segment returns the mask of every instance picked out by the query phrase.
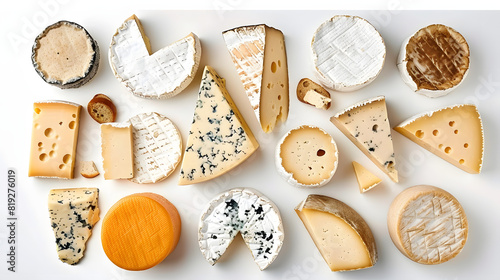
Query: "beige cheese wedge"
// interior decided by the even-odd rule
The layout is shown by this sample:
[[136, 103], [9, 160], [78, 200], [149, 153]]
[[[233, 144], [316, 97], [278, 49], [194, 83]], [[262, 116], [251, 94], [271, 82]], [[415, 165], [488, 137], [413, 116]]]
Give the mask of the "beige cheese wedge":
[[359, 187], [360, 193], [363, 193], [369, 190], [370, 190], [379, 184], [382, 180], [368, 170], [363, 166], [354, 160], [352, 163], [355, 173]]
[[368, 225], [358, 213], [346, 204], [333, 198], [321, 195], [309, 195], [306, 199], [299, 204], [295, 209], [321, 254], [332, 271], [344, 271], [355, 270], [372, 267], [377, 261], [377, 251], [375, 241], [372, 232]]
[[106, 123], [101, 125], [101, 152], [103, 161], [104, 179], [108, 180], [111, 179], [126, 179], [133, 178], [134, 174], [134, 158], [133, 151], [134, 147], [133, 134], [133, 129], [131, 123]]

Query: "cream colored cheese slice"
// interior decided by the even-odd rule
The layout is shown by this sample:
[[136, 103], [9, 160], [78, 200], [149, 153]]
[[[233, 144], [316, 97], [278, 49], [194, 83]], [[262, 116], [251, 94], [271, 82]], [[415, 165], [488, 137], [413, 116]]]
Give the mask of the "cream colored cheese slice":
[[360, 193], [363, 193], [373, 188], [383, 181], [382, 180], [372, 173], [362, 165], [355, 161], [352, 162], [353, 167], [359, 187]]

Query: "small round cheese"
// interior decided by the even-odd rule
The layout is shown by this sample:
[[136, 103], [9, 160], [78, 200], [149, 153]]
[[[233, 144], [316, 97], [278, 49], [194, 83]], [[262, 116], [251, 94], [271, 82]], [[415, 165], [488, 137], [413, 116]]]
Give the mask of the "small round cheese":
[[470, 54], [469, 47], [464, 37], [457, 31], [447, 26], [439, 24], [433, 24], [419, 30], [403, 42], [399, 55], [397, 64], [403, 81], [414, 91], [428, 97], [438, 97], [446, 95], [462, 83], [468, 73], [470, 61]]
[[323, 85], [328, 88], [339, 91], [351, 91], [359, 89], [369, 84], [376, 78], [383, 68], [386, 54], [386, 47], [383, 39], [376, 29], [366, 20], [356, 16], [338, 15], [333, 17], [319, 26], [314, 35], [311, 43], [314, 68], [318, 78]]
[[294, 186], [308, 188], [321, 187], [330, 181], [336, 171], [338, 164], [338, 150], [334, 140], [327, 132], [320, 128], [313, 126], [303, 125], [288, 132], [281, 140], [276, 148], [275, 161], [278, 172], [288, 183]]
[[419, 185], [407, 189], [402, 192], [395, 198], [390, 207], [388, 214], [388, 228], [392, 241], [396, 246], [405, 256], [414, 261], [423, 264], [439, 264], [447, 261], [458, 255], [462, 250], [466, 242], [468, 233], [468, 222], [464, 211], [458, 200], [449, 193], [437, 187], [425, 185]]

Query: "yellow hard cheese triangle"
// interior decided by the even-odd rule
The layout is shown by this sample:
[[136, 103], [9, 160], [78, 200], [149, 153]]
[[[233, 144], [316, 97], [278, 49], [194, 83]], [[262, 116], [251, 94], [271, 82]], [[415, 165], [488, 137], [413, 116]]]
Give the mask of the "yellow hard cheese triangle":
[[204, 70], [191, 128], [189, 134], [180, 174], [179, 184], [182, 185], [198, 183], [215, 178], [227, 172], [241, 163], [257, 150], [259, 145], [225, 87], [225, 81], [210, 66], [206, 66]]
[[376, 176], [368, 170], [363, 166], [357, 162], [353, 161], [352, 163], [360, 190], [360, 193], [363, 193], [371, 189], [380, 183], [382, 180]]
[[472, 173], [480, 173], [483, 159], [484, 140], [482, 122], [476, 106], [469, 104], [463, 104], [443, 108], [435, 111], [418, 115], [411, 118], [394, 128], [398, 132], [445, 160], [467, 172]]

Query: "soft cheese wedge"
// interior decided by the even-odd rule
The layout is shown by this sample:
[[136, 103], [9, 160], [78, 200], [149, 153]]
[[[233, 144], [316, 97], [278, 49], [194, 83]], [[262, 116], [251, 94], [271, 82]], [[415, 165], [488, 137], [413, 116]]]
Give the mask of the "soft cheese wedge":
[[391, 129], [389, 122], [385, 100], [384, 96], [377, 97], [362, 101], [347, 108], [330, 118], [331, 122], [345, 135], [366, 155], [395, 182], [398, 182], [398, 174], [395, 165], [395, 157], [392, 140]]
[[289, 90], [287, 60], [284, 36], [281, 31], [262, 24], [260, 25], [239, 27], [223, 32], [223, 36], [230, 54], [243, 85], [250, 103], [254, 110], [256, 116], [259, 121], [264, 132], [271, 132], [278, 121], [286, 121], [289, 109]]
[[276, 258], [282, 246], [284, 237], [284, 231], [280, 213], [276, 205], [267, 198], [252, 189], [247, 188], [243, 189], [236, 188], [223, 193], [211, 200], [203, 213], [199, 224], [198, 237], [200, 249], [204, 257], [211, 265], [215, 265], [224, 253], [238, 233], [241, 233], [243, 239], [247, 246], [250, 250], [255, 262], [261, 270], [266, 269]]
[[390, 236], [394, 244], [405, 256], [414, 261], [423, 264], [439, 264], [450, 260], [458, 255], [462, 250], [467, 240], [468, 232], [468, 222], [464, 211], [458, 200], [449, 193], [437, 187], [425, 185], [421, 185], [408, 188], [399, 194], [394, 200], [389, 208], [388, 217], [388, 228]]
[[200, 41], [196, 35], [192, 33], [164, 48], [152, 53], [150, 43], [138, 18], [134, 14], [122, 24], [112, 38], [109, 50], [109, 61], [112, 69], [116, 77], [123, 84], [135, 95], [146, 98], [159, 99], [166, 99], [174, 96], [181, 92], [191, 83], [198, 69], [201, 57], [201, 45]]
[[321, 254], [332, 271], [344, 271], [355, 270], [372, 267], [377, 261], [377, 251], [375, 241], [370, 228], [363, 218], [354, 210], [344, 203], [333, 198], [321, 195], [309, 195], [306, 199], [299, 204], [295, 209]]
[[241, 163], [257, 150], [259, 145], [252, 132], [246, 123], [225, 87], [225, 80], [218, 75], [212, 67], [206, 66], [204, 70], [191, 128], [189, 134], [181, 168], [179, 185], [193, 184], [209, 180], [224, 174]]
[[476, 106], [471, 104], [461, 104], [447, 107], [415, 116], [405, 121], [393, 129], [416, 143], [457, 167], [467, 172], [475, 174], [481, 172], [484, 150], [484, 139], [482, 121]]
[[48, 203], [51, 224], [55, 237], [59, 259], [63, 262], [72, 265], [77, 264], [83, 256], [86, 247], [86, 243], [91, 236], [93, 227], [99, 220], [99, 213], [98, 202], [99, 190], [96, 188], [77, 188], [73, 189], [52, 189], [49, 194]]
[[352, 163], [355, 173], [359, 187], [360, 193], [363, 193], [373, 188], [379, 184], [382, 180], [372, 173], [362, 165], [355, 161], [352, 162]]

